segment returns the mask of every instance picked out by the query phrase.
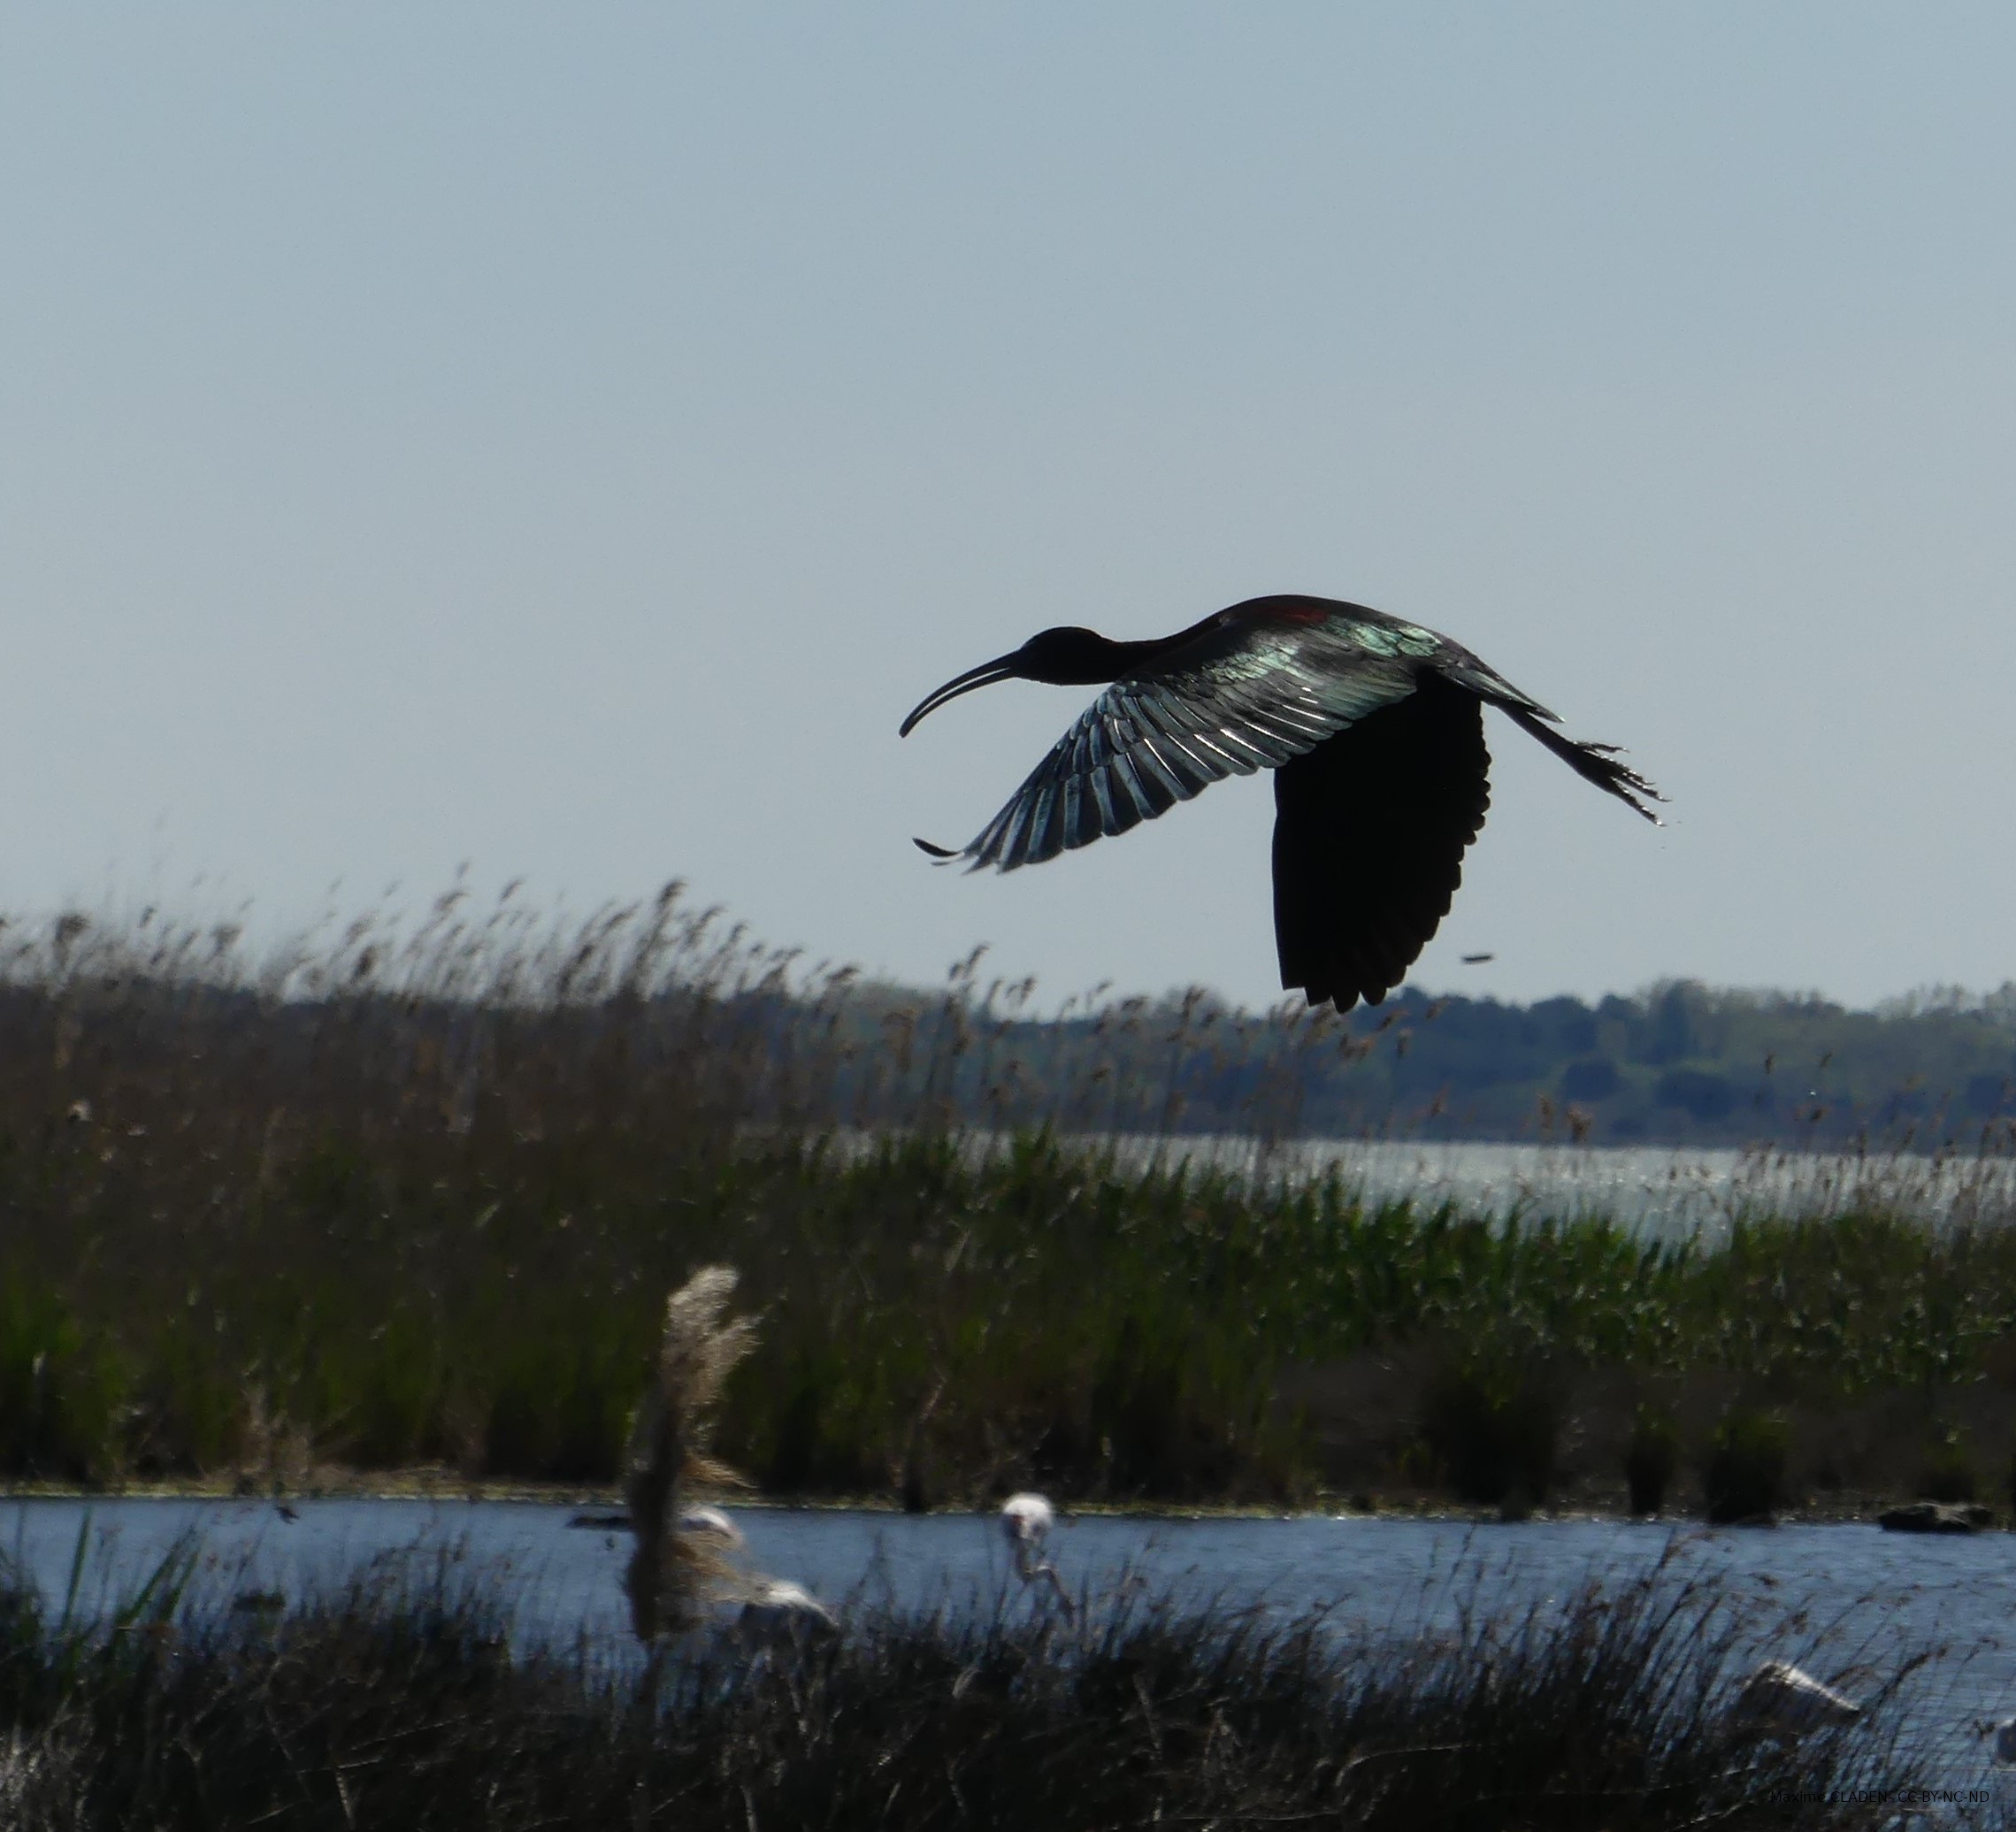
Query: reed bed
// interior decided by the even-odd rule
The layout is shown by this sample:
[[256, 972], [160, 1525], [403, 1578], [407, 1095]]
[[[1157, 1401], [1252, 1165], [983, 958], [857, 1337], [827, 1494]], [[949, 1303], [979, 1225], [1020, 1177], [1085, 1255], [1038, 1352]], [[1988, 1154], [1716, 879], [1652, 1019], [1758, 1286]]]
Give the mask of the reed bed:
[[[671, 887], [653, 903], [563, 924], [507, 899], [484, 912], [453, 893], [406, 924], [385, 913], [255, 957], [234, 931], [84, 920], [0, 927], [0, 1477], [77, 1484], [197, 1477], [290, 1488], [351, 1470], [432, 1464], [454, 1478], [613, 1484], [659, 1337], [661, 1297], [703, 1263], [735, 1264], [763, 1330], [724, 1392], [717, 1449], [772, 1493], [884, 1495], [929, 1506], [1036, 1482], [1069, 1498], [1299, 1500], [1320, 1487], [1451, 1491], [1486, 1503], [1560, 1486], [1576, 1455], [1622, 1491], [1626, 1445], [1584, 1403], [1671, 1414], [1683, 1486], [1733, 1408], [1792, 1420], [1788, 1488], [1912, 1485], [1921, 1460], [1996, 1494], [2016, 1452], [2016, 1233], [1990, 1203], [1937, 1229], [1864, 1179], [1826, 1217], [1744, 1215], [1713, 1240], [1651, 1243], [1599, 1218], [1499, 1220], [1361, 1199], [1343, 1179], [1184, 1166], [1174, 1146], [1197, 1089], [1243, 1087], [1242, 1124], [1262, 1143], [1294, 1136], [1313, 1064], [1363, 1044], [1334, 1017], [1224, 1015], [1202, 999], [1094, 1007], [1025, 1051], [1027, 988], [985, 985], [977, 956], [928, 1000], [766, 950]], [[1339, 1426], [1368, 1359], [1398, 1369], [1369, 1439]], [[1062, 1139], [1111, 1129], [1170, 1141], [1144, 1161]]]
[[[1186, 1606], [1129, 1591], [1086, 1601], [1074, 1619], [1007, 1598], [918, 1614], [859, 1604], [833, 1637], [754, 1650], [728, 1631], [690, 1635], [660, 1661], [510, 1647], [506, 1592], [443, 1563], [418, 1580], [370, 1574], [277, 1614], [201, 1607], [190, 1598], [185, 1561], [106, 1621], [56, 1618], [17, 1580], [0, 1581], [0, 1813], [24, 1832], [91, 1832], [99, 1828], [308, 1828], [816, 1827], [1131, 1828], [1146, 1824], [1497, 1828], [1859, 1827], [1897, 1824], [1938, 1777], [1906, 1735], [1911, 1687], [1925, 1657], [1889, 1647], [1856, 1681], [1870, 1709], [1861, 1721], [1802, 1737], [1760, 1736], [1729, 1709], [1760, 1631], [1752, 1598], [1690, 1581], [1673, 1568], [1510, 1615], [1466, 1612], [1446, 1636], [1348, 1633], [1320, 1614], [1286, 1621], [1259, 1610]], [[1987, 1802], [1974, 1823], [2003, 1823]]]

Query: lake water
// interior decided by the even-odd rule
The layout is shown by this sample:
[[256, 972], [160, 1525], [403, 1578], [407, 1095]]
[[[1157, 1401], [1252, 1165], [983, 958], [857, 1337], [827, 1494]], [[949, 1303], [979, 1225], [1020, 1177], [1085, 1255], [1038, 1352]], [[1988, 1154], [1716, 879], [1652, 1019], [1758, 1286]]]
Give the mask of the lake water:
[[[1452, 1626], [1463, 1602], [1515, 1609], [1568, 1598], [1590, 1579], [1625, 1580], [1671, 1555], [1685, 1571], [1726, 1578], [1758, 1625], [1758, 1650], [1792, 1655], [1851, 1693], [1869, 1689], [1910, 1650], [1939, 1645], [1942, 1654], [1912, 1683], [1910, 1722], [1951, 1786], [1989, 1784], [2016, 1804], [2016, 1772], [1991, 1770], [1976, 1724], [2016, 1713], [2016, 1536], [1912, 1537], [1851, 1523], [1715, 1531], [1610, 1521], [1551, 1521], [1505, 1525], [1384, 1517], [1187, 1520], [1092, 1516], [1061, 1519], [1046, 1550], [1072, 1589], [1099, 1595], [1137, 1575], [1149, 1591], [1260, 1609], [1288, 1620], [1320, 1606], [1345, 1626], [1407, 1637]], [[619, 1578], [630, 1546], [625, 1532], [571, 1528], [571, 1507], [533, 1503], [300, 1500], [290, 1523], [269, 1503], [142, 1499], [0, 1501], [0, 1546], [59, 1608], [84, 1535], [77, 1607], [97, 1615], [130, 1591], [186, 1533], [201, 1536], [198, 1601], [220, 1607], [245, 1591], [277, 1591], [295, 1600], [371, 1568], [426, 1575], [439, 1560], [506, 1586], [519, 1641], [628, 1648]], [[993, 1517], [748, 1508], [734, 1511], [755, 1569], [802, 1583], [833, 1606], [888, 1602], [921, 1609], [1022, 1595]], [[1806, 1627], [1781, 1626], [1803, 1610]]]
[[1184, 1159], [1241, 1173], [1308, 1179], [1333, 1170], [1372, 1200], [1407, 1199], [1422, 1208], [1450, 1203], [1468, 1212], [1568, 1218], [1605, 1215], [1648, 1236], [1672, 1239], [1703, 1232], [1712, 1238], [1743, 1214], [1827, 1215], [1862, 1203], [1944, 1222], [2016, 1217], [2016, 1155], [1957, 1152], [1940, 1155], [1821, 1154], [1783, 1150], [1300, 1138], [1267, 1146], [1250, 1138], [1204, 1136], [1171, 1139], [1126, 1137], [1084, 1142], [1108, 1146], [1130, 1166]]

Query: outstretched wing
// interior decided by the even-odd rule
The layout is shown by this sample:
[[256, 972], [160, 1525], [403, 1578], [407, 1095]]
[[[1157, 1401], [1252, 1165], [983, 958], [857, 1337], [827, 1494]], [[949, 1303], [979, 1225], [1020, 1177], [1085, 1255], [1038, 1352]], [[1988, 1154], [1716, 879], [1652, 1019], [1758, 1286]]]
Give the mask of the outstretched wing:
[[1356, 607], [1315, 600], [1272, 600], [1264, 610], [1240, 605], [1205, 621], [1191, 641], [1159, 659], [1152, 672], [1117, 679], [1085, 710], [982, 832], [958, 854], [971, 868], [1016, 869], [1130, 830], [1226, 777], [1287, 765], [1379, 709], [1413, 694], [1420, 671], [1460, 651], [1434, 633]]
[[1436, 931], [1460, 882], [1462, 855], [1480, 830], [1489, 806], [1488, 755], [1483, 732], [1482, 703], [1475, 693], [1430, 672], [1407, 697], [1368, 715], [1277, 770], [1273, 862], [1276, 928], [1282, 985], [1304, 991], [1311, 1006], [1332, 1000], [1340, 1012], [1385, 998]]

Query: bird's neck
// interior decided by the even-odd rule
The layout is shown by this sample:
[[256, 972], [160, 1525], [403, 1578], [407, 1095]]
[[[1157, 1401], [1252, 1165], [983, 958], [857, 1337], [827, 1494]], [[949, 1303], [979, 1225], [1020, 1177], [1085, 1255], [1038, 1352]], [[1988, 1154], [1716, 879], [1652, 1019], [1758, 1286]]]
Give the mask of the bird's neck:
[[1118, 641], [1108, 643], [1108, 655], [1105, 671], [1095, 678], [1109, 681], [1135, 672], [1151, 663], [1172, 645], [1167, 638], [1133, 641]]

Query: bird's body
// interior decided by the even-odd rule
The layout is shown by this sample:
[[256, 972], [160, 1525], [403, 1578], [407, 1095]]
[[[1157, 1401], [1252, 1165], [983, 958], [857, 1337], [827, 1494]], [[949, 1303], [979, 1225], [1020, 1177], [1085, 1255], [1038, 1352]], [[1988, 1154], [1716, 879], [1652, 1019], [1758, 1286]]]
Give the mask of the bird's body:
[[1075, 1609], [1068, 1590], [1054, 1566], [1039, 1558], [1040, 1550], [1054, 1522], [1054, 1510], [1046, 1496], [1027, 1491], [1011, 1495], [1003, 1504], [999, 1515], [1002, 1529], [1013, 1550], [1017, 1572], [1025, 1583], [1033, 1584], [1039, 1580], [1047, 1582], [1068, 1617]]
[[1796, 1666], [1775, 1659], [1762, 1661], [1749, 1675], [1737, 1695], [1736, 1708], [1739, 1716], [1764, 1729], [1799, 1736], [1827, 1726], [1853, 1721], [1863, 1715], [1862, 1706]]
[[1054, 1507], [1045, 1496], [1032, 1492], [1023, 1492], [1011, 1495], [1003, 1504], [999, 1515], [1004, 1535], [1019, 1555], [1039, 1548], [1054, 1522]]
[[751, 1644], [793, 1643], [825, 1637], [836, 1631], [838, 1626], [829, 1610], [804, 1587], [789, 1581], [763, 1577], [750, 1584], [738, 1621], [740, 1636]]
[[1490, 805], [1482, 706], [1494, 704], [1581, 774], [1652, 820], [1656, 791], [1602, 746], [1575, 743], [1549, 728], [1555, 717], [1451, 639], [1363, 606], [1293, 594], [1248, 600], [1161, 640], [1119, 643], [1079, 628], [1046, 630], [1014, 653], [954, 678], [920, 704], [902, 724], [905, 735], [933, 709], [962, 693], [1013, 677], [1057, 684], [1110, 683], [973, 841], [957, 852], [922, 844], [935, 855], [1008, 871], [1124, 832], [1230, 775], [1276, 770], [1275, 922], [1282, 984], [1342, 1010], [1384, 998], [1434, 933], [1460, 880], [1460, 862]]
[[724, 1549], [740, 1549], [746, 1542], [740, 1530], [723, 1511], [711, 1506], [699, 1506], [682, 1511], [678, 1522], [678, 1530], [692, 1538], [710, 1543]]

